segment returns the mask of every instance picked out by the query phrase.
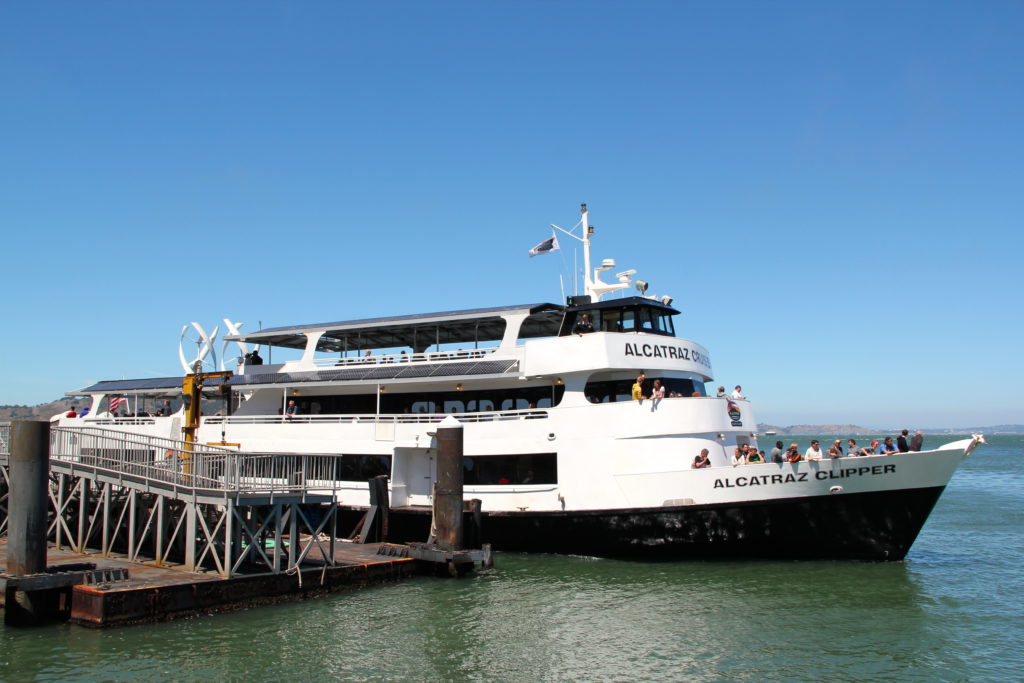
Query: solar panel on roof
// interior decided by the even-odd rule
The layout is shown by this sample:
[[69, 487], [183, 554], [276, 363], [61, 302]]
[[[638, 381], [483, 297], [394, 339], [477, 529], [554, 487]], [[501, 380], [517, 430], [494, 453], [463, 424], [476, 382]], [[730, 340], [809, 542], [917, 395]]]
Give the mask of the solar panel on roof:
[[404, 367], [396, 376], [396, 378], [408, 378], [425, 377], [430, 376], [433, 370], [433, 365], [414, 365], [412, 366]]
[[393, 365], [391, 366], [387, 366], [372, 368], [367, 371], [363, 378], [367, 379], [392, 378], [398, 375], [402, 367]]
[[349, 368], [335, 368], [312, 372], [268, 373], [257, 375], [235, 376], [229, 382], [233, 385], [283, 384], [293, 384], [310, 382], [367, 381], [387, 379], [484, 374], [500, 374], [508, 371], [518, 365], [518, 360], [496, 360], [452, 362], [444, 362], [425, 364], [411, 364], [399, 363], [374, 366], [364, 366]]

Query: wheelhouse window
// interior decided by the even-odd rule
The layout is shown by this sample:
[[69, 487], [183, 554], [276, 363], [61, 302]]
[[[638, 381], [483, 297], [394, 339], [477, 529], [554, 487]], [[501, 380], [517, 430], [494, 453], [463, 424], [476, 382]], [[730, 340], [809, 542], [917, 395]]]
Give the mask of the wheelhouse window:
[[611, 332], [642, 332], [674, 336], [674, 327], [672, 318], [678, 311], [646, 299], [634, 297], [629, 299], [615, 300], [567, 310], [559, 335], [566, 336], [576, 333], [576, 323], [585, 314], [589, 316], [594, 331]]

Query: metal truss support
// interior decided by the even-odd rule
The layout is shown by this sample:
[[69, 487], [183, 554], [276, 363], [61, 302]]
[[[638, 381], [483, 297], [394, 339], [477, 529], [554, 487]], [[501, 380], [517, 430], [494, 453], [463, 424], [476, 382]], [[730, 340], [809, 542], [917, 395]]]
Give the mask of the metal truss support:
[[292, 572], [304, 566], [334, 566], [337, 503], [307, 507], [298, 500], [240, 506], [235, 499], [228, 499], [222, 504], [176, 499], [156, 493], [141, 491], [116, 484], [54, 471], [51, 476], [49, 496], [51, 513], [47, 539], [58, 548], [69, 548], [76, 552], [123, 556], [132, 561], [179, 567], [190, 571], [213, 572], [226, 578], [240, 574]]
[[0, 463], [0, 535], [6, 532], [8, 520], [9, 493], [10, 489], [9, 468], [8, 461], [5, 457]]

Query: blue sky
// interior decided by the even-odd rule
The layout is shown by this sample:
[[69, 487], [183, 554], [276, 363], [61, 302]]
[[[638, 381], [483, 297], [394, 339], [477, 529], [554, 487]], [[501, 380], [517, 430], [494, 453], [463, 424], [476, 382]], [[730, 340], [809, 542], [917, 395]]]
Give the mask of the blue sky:
[[1024, 167], [1024, 4], [994, 3], [680, 3], [676, 2], [356, 3], [333, 2], [7, 3], [0, 9], [0, 201], [6, 292], [0, 350], [0, 403], [39, 403], [98, 379], [178, 374], [177, 334], [192, 319], [210, 327], [226, 316], [255, 327], [560, 299], [559, 273], [571, 278], [571, 252], [528, 259], [525, 250], [550, 235], [549, 223], [572, 225], [585, 201], [598, 231], [593, 254], [639, 271], [657, 293], [671, 293], [682, 313], [676, 330], [710, 349], [718, 383], [743, 384], [761, 421], [924, 427], [1024, 422], [1020, 253]]

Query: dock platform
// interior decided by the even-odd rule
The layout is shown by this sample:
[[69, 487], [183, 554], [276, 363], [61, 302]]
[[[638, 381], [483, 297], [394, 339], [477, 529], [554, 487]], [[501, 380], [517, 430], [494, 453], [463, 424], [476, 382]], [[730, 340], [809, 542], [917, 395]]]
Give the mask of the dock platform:
[[[274, 573], [239, 574], [226, 578], [211, 572], [194, 572], [172, 566], [159, 566], [112, 556], [48, 549], [47, 562], [48, 567], [76, 566], [91, 562], [97, 570], [125, 570], [128, 576], [126, 580], [68, 586], [61, 595], [61, 607], [73, 623], [93, 627], [106, 627], [175, 619], [197, 614], [306, 598], [329, 592], [401, 580], [416, 574], [416, 561], [412, 558], [378, 554], [379, 544], [340, 543], [335, 546], [333, 567], [323, 562], [319, 568], [304, 565], [301, 571]], [[7, 538], [0, 538], [0, 573], [7, 569]]]

